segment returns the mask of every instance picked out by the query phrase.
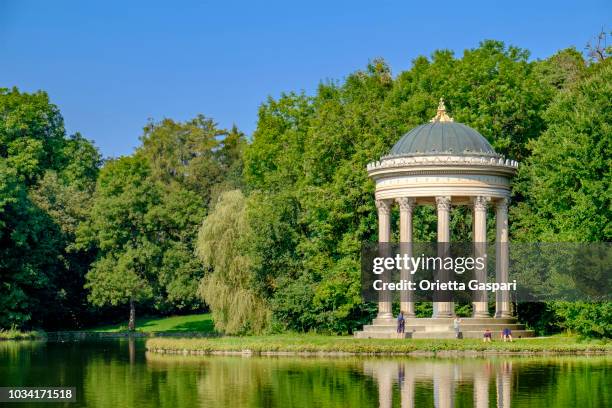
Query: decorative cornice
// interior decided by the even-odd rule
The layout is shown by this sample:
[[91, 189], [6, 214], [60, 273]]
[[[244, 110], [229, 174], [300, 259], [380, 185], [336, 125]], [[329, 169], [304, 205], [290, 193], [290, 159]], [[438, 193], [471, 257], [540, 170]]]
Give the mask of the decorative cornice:
[[396, 200], [399, 204], [400, 210], [405, 211], [412, 212], [414, 208], [416, 205], [416, 198], [402, 197], [401, 198], [397, 198]]
[[429, 121], [432, 122], [452, 122], [455, 120], [449, 116], [446, 112], [446, 109], [443, 98], [440, 98], [438, 107], [436, 115]]
[[467, 156], [449, 155], [440, 154], [435, 156], [411, 156], [397, 157], [389, 156], [383, 157], [380, 161], [372, 162], [367, 165], [368, 172], [376, 170], [391, 168], [410, 167], [458, 165], [475, 167], [498, 167], [509, 170], [514, 171], [518, 168], [518, 162], [510, 159], [505, 159], [502, 157], [493, 157], [474, 155]]
[[481, 196], [477, 196], [472, 199], [475, 211], [486, 211], [489, 200], [490, 202], [490, 197]]
[[382, 200], [376, 200], [375, 204], [378, 210], [379, 214], [385, 215], [389, 215], [391, 211], [392, 200], [384, 199], [380, 199]]
[[436, 200], [437, 208], [440, 211], [450, 211], [451, 207], [451, 197], [447, 196], [438, 196], [434, 199]]

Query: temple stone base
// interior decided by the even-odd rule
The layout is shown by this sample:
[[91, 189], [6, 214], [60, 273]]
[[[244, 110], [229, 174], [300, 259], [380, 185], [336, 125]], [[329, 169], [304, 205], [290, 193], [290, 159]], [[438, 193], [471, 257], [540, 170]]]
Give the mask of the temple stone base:
[[[397, 323], [396, 319], [383, 319], [375, 318], [371, 325], [364, 325], [363, 330], [354, 333], [355, 338], [393, 338], [450, 339], [455, 338], [455, 332], [453, 326], [453, 322], [454, 318], [409, 318], [405, 319], [405, 331], [402, 335], [397, 333]], [[527, 337], [534, 337], [534, 332], [531, 330], [526, 330], [524, 325], [518, 323], [516, 318], [461, 318], [460, 331], [463, 338], [482, 338], [486, 328], [492, 332], [493, 340], [499, 340], [500, 338], [502, 329], [507, 328], [512, 329], [512, 335], [514, 339]]]

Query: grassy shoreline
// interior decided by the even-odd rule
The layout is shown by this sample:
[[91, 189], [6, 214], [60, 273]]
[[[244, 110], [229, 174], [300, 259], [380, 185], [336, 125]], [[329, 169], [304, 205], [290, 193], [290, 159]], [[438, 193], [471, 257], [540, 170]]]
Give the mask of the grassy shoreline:
[[320, 355], [359, 354], [368, 355], [375, 354], [422, 355], [439, 356], [453, 354], [475, 355], [482, 354], [509, 354], [516, 353], [521, 354], [612, 353], [612, 342], [608, 340], [584, 340], [574, 337], [557, 337], [526, 339], [520, 339], [505, 343], [500, 341], [485, 343], [477, 339], [454, 340], [420, 339], [411, 340], [401, 339], [357, 339], [346, 336], [283, 334], [266, 336], [205, 338], [151, 338], [146, 341], [147, 351], [156, 353], [205, 355], [210, 354], [308, 355], [313, 354]]
[[0, 341], [5, 340], [35, 340], [46, 339], [46, 333], [43, 331], [28, 331], [24, 332], [13, 328], [5, 330], [0, 329]]

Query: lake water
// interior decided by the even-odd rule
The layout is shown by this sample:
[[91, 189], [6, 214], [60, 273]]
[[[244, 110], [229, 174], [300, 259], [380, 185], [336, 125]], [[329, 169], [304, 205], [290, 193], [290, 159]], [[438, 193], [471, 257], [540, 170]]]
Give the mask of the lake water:
[[472, 407], [612, 407], [612, 356], [532, 357], [467, 358], [453, 359], [413, 358], [337, 358], [181, 356], [158, 355], [145, 352], [143, 340], [121, 340], [58, 343], [32, 342], [0, 342], [0, 386], [72, 386], [77, 388], [77, 403], [50, 404], [31, 403], [5, 404], [14, 407], [40, 406], [93, 407], [292, 407]]

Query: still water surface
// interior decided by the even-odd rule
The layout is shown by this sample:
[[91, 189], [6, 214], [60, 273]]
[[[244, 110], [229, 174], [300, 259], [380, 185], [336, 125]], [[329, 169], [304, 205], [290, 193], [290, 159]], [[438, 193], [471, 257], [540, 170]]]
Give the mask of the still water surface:
[[612, 356], [570, 357], [516, 357], [443, 359], [423, 358], [357, 358], [237, 357], [203, 357], [158, 355], [145, 352], [143, 340], [124, 340], [57, 343], [31, 342], [0, 342], [0, 386], [74, 386], [77, 390], [78, 403], [50, 404], [31, 403], [5, 404], [16, 407], [86, 406], [91, 407], [319, 407], [473, 407], [612, 407]]

